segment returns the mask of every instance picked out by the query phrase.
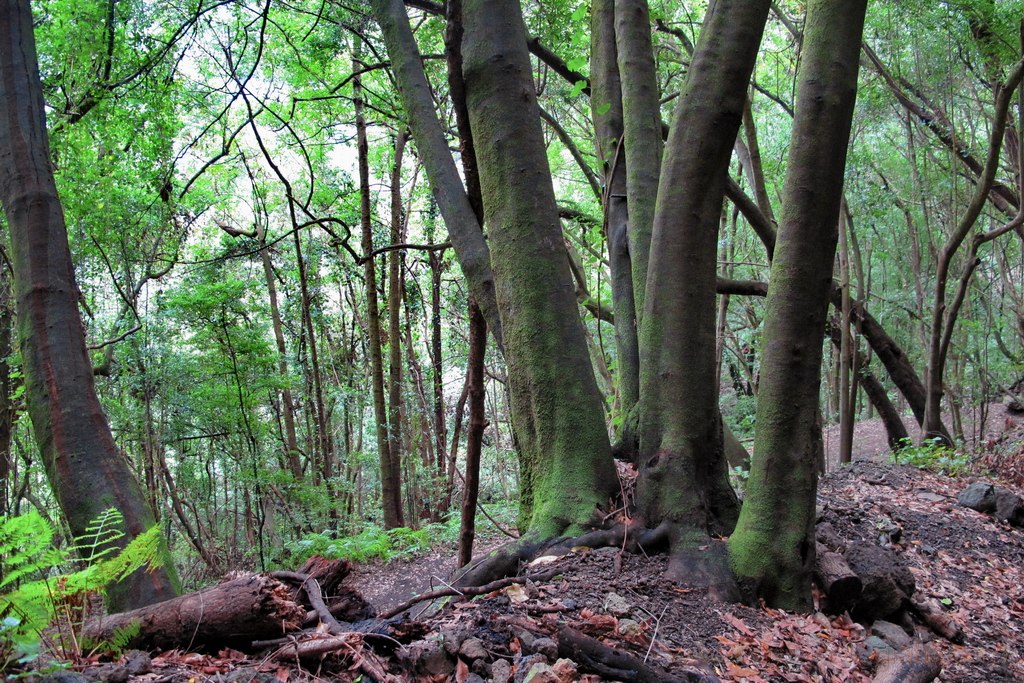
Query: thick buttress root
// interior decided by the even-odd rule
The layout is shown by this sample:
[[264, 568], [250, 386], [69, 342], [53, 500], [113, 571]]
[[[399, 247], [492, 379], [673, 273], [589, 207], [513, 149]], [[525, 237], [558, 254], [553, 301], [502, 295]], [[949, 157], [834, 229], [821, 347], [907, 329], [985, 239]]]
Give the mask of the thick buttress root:
[[629, 552], [655, 553], [669, 551], [669, 560], [666, 577], [677, 583], [694, 588], [707, 589], [710, 595], [722, 601], [739, 601], [740, 593], [728, 567], [725, 542], [708, 538], [705, 544], [698, 545], [673, 543], [673, 527], [666, 522], [653, 529], [634, 524], [628, 525], [619, 524], [611, 528], [594, 530], [575, 537], [564, 537], [545, 539], [525, 538], [503, 546], [482, 557], [476, 559], [467, 566], [457, 571], [453, 583], [457, 587], [477, 586], [520, 573], [527, 564], [538, 557], [547, 555], [558, 556], [567, 554], [577, 547], [618, 547]]

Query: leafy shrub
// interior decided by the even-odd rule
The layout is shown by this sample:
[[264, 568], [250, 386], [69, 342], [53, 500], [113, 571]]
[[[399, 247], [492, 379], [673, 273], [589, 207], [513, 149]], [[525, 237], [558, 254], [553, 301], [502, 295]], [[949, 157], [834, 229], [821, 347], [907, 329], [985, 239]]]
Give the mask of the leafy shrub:
[[930, 471], [950, 476], [958, 476], [968, 471], [971, 463], [969, 456], [962, 452], [949, 447], [943, 444], [940, 438], [930, 439], [920, 445], [915, 444], [908, 438], [903, 440], [903, 446], [891, 454], [892, 463], [906, 464]]
[[399, 557], [406, 557], [430, 547], [434, 541], [436, 533], [432, 526], [419, 530], [400, 528], [387, 530], [372, 524], [355, 536], [339, 537], [332, 531], [328, 530], [318, 533], [308, 533], [299, 540], [286, 544], [286, 548], [292, 555], [291, 561], [300, 563], [314, 555], [320, 555], [330, 559], [346, 559], [356, 562], [365, 562], [372, 559], [380, 559], [386, 562]]

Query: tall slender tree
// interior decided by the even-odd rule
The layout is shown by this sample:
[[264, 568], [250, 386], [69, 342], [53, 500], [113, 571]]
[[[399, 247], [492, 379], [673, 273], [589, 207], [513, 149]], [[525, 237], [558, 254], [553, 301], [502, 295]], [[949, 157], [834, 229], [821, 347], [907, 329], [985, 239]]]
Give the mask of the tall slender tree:
[[[11, 237], [19, 342], [23, 353], [27, 408], [53, 490], [74, 534], [84, 535], [87, 525], [109, 506], [122, 512], [125, 523], [124, 543], [153, 526], [154, 516], [134, 475], [113, 438], [95, 390], [92, 367], [87, 354], [83, 326], [77, 306], [78, 294], [63, 212], [54, 182], [29, 0], [4, 0], [0, 5], [0, 198], [4, 208]], [[175, 596], [177, 583], [168, 557], [164, 567], [152, 572], [139, 569], [111, 592], [113, 609], [145, 605]]]

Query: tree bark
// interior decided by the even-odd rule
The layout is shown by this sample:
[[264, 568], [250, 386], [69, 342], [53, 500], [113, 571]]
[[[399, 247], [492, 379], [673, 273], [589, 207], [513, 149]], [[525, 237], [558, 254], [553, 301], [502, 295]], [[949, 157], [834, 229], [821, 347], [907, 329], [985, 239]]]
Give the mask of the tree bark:
[[253, 640], [271, 638], [300, 628], [306, 616], [306, 609], [293, 600], [293, 590], [278, 580], [262, 575], [251, 575], [235, 579], [156, 605], [110, 615], [87, 627], [85, 633], [95, 639], [109, 642], [117, 631], [138, 622], [139, 632], [129, 642], [128, 647], [147, 649], [199, 648], [213, 652], [222, 647], [250, 647]]
[[[626, 171], [626, 188], [628, 212], [628, 244], [633, 284], [635, 311], [643, 315], [645, 290], [662, 156], [661, 117], [657, 76], [651, 37], [650, 18], [647, 0], [614, 0], [614, 29], [619, 73], [627, 76], [620, 77], [623, 125], [622, 141]], [[598, 107], [604, 106], [604, 102], [596, 102]]]
[[[636, 462], [636, 407], [639, 397], [639, 358], [635, 285], [630, 245], [627, 187], [627, 157], [623, 150], [623, 116], [622, 87], [618, 63], [615, 27], [615, 4], [613, 0], [594, 0], [591, 12], [591, 110], [596, 132], [597, 149], [603, 165], [604, 192], [602, 197], [605, 238], [608, 246], [617, 357], [618, 403], [621, 425], [615, 450], [616, 457]], [[659, 117], [658, 156], [661, 152]], [[649, 252], [649, 234], [646, 247]]]
[[948, 445], [953, 445], [941, 422], [941, 401], [943, 393], [943, 381], [949, 345], [945, 334], [956, 322], [956, 306], [947, 311], [946, 297], [949, 274], [954, 258], [980, 216], [994, 182], [1000, 163], [1002, 145], [1007, 124], [1009, 107], [1012, 102], [1014, 93], [1024, 78], [1024, 58], [1017, 64], [1006, 82], [997, 91], [994, 116], [985, 166], [979, 174], [975, 193], [957, 226], [940, 250], [936, 267], [934, 299], [929, 333], [928, 360], [925, 378], [926, 396], [924, 420], [922, 424], [922, 439], [937, 439]]
[[796, 610], [811, 609], [811, 580], [815, 556], [814, 535], [817, 465], [822, 449], [818, 402], [822, 354], [821, 345], [830, 294], [847, 149], [857, 89], [858, 58], [867, 0], [836, 3], [825, 0], [811, 0], [805, 22], [803, 55], [798, 80], [797, 105], [783, 196], [783, 215], [773, 259], [766, 309], [753, 462], [743, 508], [729, 543], [730, 564], [742, 585], [772, 606]]
[[261, 260], [266, 281], [273, 329], [278, 356], [278, 370], [281, 376], [282, 386], [280, 391], [285, 435], [286, 460], [291, 474], [297, 482], [303, 480], [303, 471], [295, 423], [294, 408], [289, 381], [289, 370], [286, 345], [281, 318], [275, 278], [271, 256], [266, 241], [266, 232], [262, 228], [258, 233]]
[[[368, 144], [361, 81], [358, 76], [353, 79], [354, 99], [358, 145], [358, 169], [359, 173], [362, 239], [362, 249], [365, 255], [364, 270], [367, 304], [368, 351], [371, 361], [371, 376], [376, 424], [376, 435], [380, 464], [384, 524], [386, 528], [403, 527], [403, 516], [401, 499], [400, 472], [395, 466], [390, 449], [388, 419], [385, 402], [379, 308], [377, 291], [375, 262], [371, 255], [373, 251], [369, 178]], [[358, 72], [358, 62], [352, 67]]]
[[471, 561], [475, 529], [475, 515], [479, 492], [482, 439], [486, 424], [484, 413], [485, 406], [484, 363], [484, 355], [486, 348], [486, 322], [475, 302], [471, 301], [469, 309], [469, 348], [467, 386], [470, 418], [467, 433], [467, 447], [458, 554], [458, 566], [463, 567]]
[[[123, 514], [126, 534], [119, 543], [125, 544], [154, 524], [153, 511], [147, 507], [140, 485], [115, 443], [97, 396], [77, 303], [78, 295], [63, 213], [53, 177], [29, 0], [11, 0], [0, 5], [0, 146], [0, 202], [4, 206], [11, 238], [19, 339], [23, 355], [27, 407], [53, 490], [74, 535], [84, 534], [87, 525], [104, 510], [114, 506]], [[164, 556], [165, 567], [153, 572], [139, 570], [113, 589], [110, 595], [113, 608], [143, 605], [171, 598], [177, 593], [169, 555]]]
[[436, 201], [447, 226], [452, 243], [472, 293], [479, 303], [498, 346], [502, 348], [502, 329], [495, 296], [494, 274], [491, 269], [489, 249], [459, 176], [437, 115], [433, 97], [423, 69], [422, 63], [402, 0], [373, 0], [374, 16], [380, 25], [407, 118]]
[[[885, 389], [869, 370], [867, 360], [858, 349], [856, 363], [859, 368], [859, 380], [871, 404], [877, 411], [884, 424], [887, 435], [887, 442], [891, 449], [896, 450], [904, 446], [909, 436], [901, 417], [889, 399]], [[826, 321], [826, 333], [838, 351], [841, 347], [841, 334], [837, 320]]]
[[[388, 407], [389, 411], [387, 429], [392, 472], [401, 472], [403, 456], [402, 425], [404, 414], [401, 312], [403, 297], [403, 251], [394, 250], [388, 253], [388, 346], [389, 354]], [[394, 163], [391, 175], [391, 215], [390, 236], [392, 244], [401, 243], [404, 223], [401, 193], [401, 171], [407, 135], [404, 131], [400, 131], [396, 139], [394, 153]], [[401, 478], [390, 484], [398, 489], [397, 497], [401, 500]], [[405, 452], [406, 457], [411, 457], [411, 453]]]
[[668, 537], [672, 557], [668, 577], [694, 585], [706, 585], [724, 597], [730, 591], [721, 547], [709, 542], [709, 536], [730, 534], [738, 513], [738, 501], [728, 482], [715, 368], [717, 240], [728, 165], [741, 120], [746, 92], [769, 9], [768, 0], [744, 2], [720, 0], [709, 9], [673, 121], [663, 158], [644, 306], [640, 324], [640, 472], [636, 490], [641, 516], [650, 527], [659, 524]]
[[534, 534], [544, 537], [580, 532], [618, 486], [604, 424], [602, 402], [592, 370], [573, 289], [545, 149], [520, 8], [517, 0], [465, 1], [463, 54], [467, 104], [473, 133], [498, 302], [502, 323], [511, 395], [511, 412], [520, 455], [523, 520]]

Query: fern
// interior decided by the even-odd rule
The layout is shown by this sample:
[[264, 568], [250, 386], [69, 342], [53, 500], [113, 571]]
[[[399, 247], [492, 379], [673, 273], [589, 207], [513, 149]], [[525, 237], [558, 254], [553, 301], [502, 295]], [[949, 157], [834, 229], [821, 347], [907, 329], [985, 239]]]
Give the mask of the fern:
[[[153, 568], [159, 564], [161, 531], [157, 525], [135, 538], [122, 549], [113, 545], [123, 537], [121, 512], [111, 509], [103, 512], [87, 528], [87, 533], [76, 539], [71, 550], [58, 550], [51, 545], [56, 532], [43, 517], [35, 512], [12, 518], [0, 518], [0, 571], [4, 577], [0, 587], [8, 587], [20, 580], [20, 586], [0, 595], [0, 667], [5, 668], [15, 661], [22, 662], [37, 656], [44, 631], [51, 624], [55, 626], [56, 639], [49, 643], [50, 649], [72, 658], [82, 653], [80, 633], [86, 618], [91, 596], [101, 595], [108, 585], [122, 580], [141, 566]], [[70, 573], [58, 573], [71, 562], [72, 550], [91, 559], [89, 565]], [[25, 580], [34, 574], [41, 578]]]
[[30, 574], [46, 571], [62, 564], [68, 560], [69, 552], [52, 547], [55, 532], [51, 525], [35, 510], [24, 515], [10, 518], [0, 518], [0, 574], [4, 578], [0, 583], [1, 589]]

